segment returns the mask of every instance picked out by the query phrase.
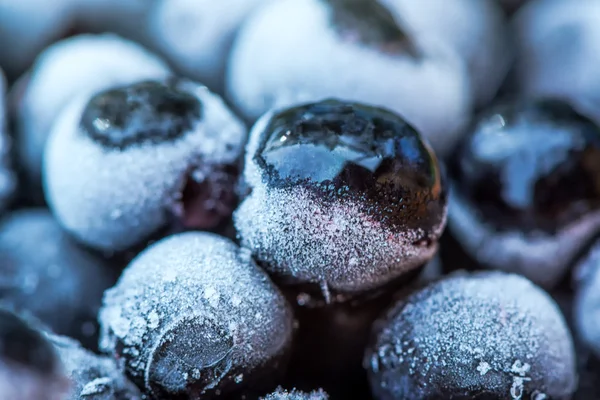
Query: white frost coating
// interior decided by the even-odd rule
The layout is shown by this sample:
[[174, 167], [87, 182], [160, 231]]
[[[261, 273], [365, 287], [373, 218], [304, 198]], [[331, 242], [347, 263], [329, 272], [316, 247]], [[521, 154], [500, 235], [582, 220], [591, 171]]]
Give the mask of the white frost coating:
[[202, 82], [214, 90], [222, 90], [226, 63], [234, 37], [239, 27], [252, 10], [270, 0], [158, 0], [152, 8], [148, 18], [149, 39], [153, 48], [167, 59], [175, 69], [192, 79]]
[[[261, 174], [253, 157], [257, 150], [261, 135], [273, 114], [271, 112], [264, 115], [253, 127], [246, 150], [244, 180], [252, 189], [251, 195], [246, 197], [234, 214], [234, 222], [243, 246], [252, 250], [254, 254], [271, 272], [289, 274], [301, 282], [310, 282], [323, 285], [327, 288], [348, 292], [358, 292], [375, 288], [423, 264], [433, 257], [438, 245], [422, 246], [415, 243], [427, 233], [420, 229], [396, 232], [361, 211], [361, 206], [357, 200], [346, 200], [341, 204], [325, 205], [308, 190], [300, 186], [289, 188], [270, 188], [262, 181]], [[431, 232], [431, 238], [440, 237], [445, 225], [445, 218], [435, 232]]]
[[568, 1], [562, 0], [535, 0], [523, 7], [516, 16], [514, 21], [515, 41], [518, 47], [515, 70], [516, 88], [520, 95], [531, 97], [553, 96], [566, 99], [600, 123], [600, 76], [595, 67], [600, 61], [600, 2], [593, 0]]
[[483, 272], [472, 274], [454, 274], [410, 295], [388, 311], [386, 317], [374, 325], [374, 345], [367, 352], [364, 365], [370, 365], [370, 378], [375, 394], [382, 394], [379, 398], [426, 398], [424, 390], [430, 394], [441, 387], [458, 389], [456, 393], [468, 391], [478, 393], [484, 390], [501, 398], [515, 399], [524, 398], [523, 394], [547, 393], [551, 398], [567, 399], [576, 388], [575, 358], [572, 340], [565, 322], [557, 306], [547, 294], [527, 280], [517, 275], [500, 272]]
[[112, 34], [80, 35], [57, 42], [49, 47], [40, 54], [32, 68], [23, 93], [17, 100], [17, 114], [19, 129], [19, 156], [33, 182], [39, 182], [41, 175], [42, 156], [47, 138], [52, 125], [65, 106], [75, 97], [87, 94], [92, 94], [111, 87], [148, 79], [161, 79], [170, 75], [170, 70], [163, 61], [137, 44]]
[[600, 356], [600, 246], [600, 242], [596, 242], [591, 251], [584, 257], [579, 266], [580, 275], [574, 303], [575, 317], [575, 322], [579, 336], [591, 347], [597, 356]]
[[309, 393], [301, 392], [295, 389], [290, 391], [285, 390], [279, 387], [276, 391], [266, 396], [261, 398], [260, 400], [328, 400], [329, 396], [322, 390], [324, 389], [319, 389]]
[[203, 176], [209, 177], [215, 167], [224, 164], [236, 164], [241, 156], [246, 136], [245, 126], [229, 111], [222, 99], [204, 87], [189, 81], [180, 81], [181, 88], [197, 97], [201, 103], [203, 115], [190, 132], [184, 133], [181, 138], [156, 144], [133, 145], [124, 150], [107, 149], [90, 139], [79, 127], [80, 116], [89, 98], [85, 96], [78, 98], [61, 114], [51, 133], [45, 155], [44, 181], [46, 197], [51, 208], [63, 226], [80, 240], [93, 247], [108, 250], [123, 250], [138, 242], [165, 225], [172, 217], [173, 205], [177, 203], [188, 172], [195, 170], [199, 173], [193, 177], [201, 184]]
[[499, 232], [489, 222], [485, 221], [463, 197], [459, 194], [456, 189], [450, 191], [448, 210], [448, 228], [470, 256], [487, 268], [498, 269], [523, 275], [545, 288], [552, 288], [565, 274], [577, 255], [595, 234], [600, 231], [600, 211], [595, 211], [578, 220], [574, 220], [554, 235], [550, 235], [544, 232], [538, 232], [527, 234], [513, 230]]
[[[192, 318], [196, 324], [213, 323], [217, 325], [233, 338], [233, 347], [227, 354], [228, 365], [220, 379], [238, 380], [243, 384], [254, 370], [283, 352], [290, 343], [293, 323], [291, 311], [284, 298], [262, 270], [255, 265], [247, 251], [239, 248], [231, 241], [209, 233], [189, 232], [168, 237], [147, 248], [127, 267], [117, 285], [106, 292], [100, 320], [102, 326], [101, 347], [108, 352], [116, 352], [117, 341], [123, 343], [127, 360], [126, 367], [129, 373], [141, 380], [149, 387], [149, 377], [153, 354], [160, 342], [173, 335], [180, 343], [189, 340], [189, 353], [182, 357], [193, 361], [195, 356], [203, 351], [204, 342], [185, 337], [187, 322]], [[203, 374], [203, 365], [183, 365], [174, 367], [176, 372], [198, 376]], [[208, 291], [220, 294], [221, 300], [214, 304], [204, 295]], [[152, 326], [148, 322], [151, 313], [159, 314], [158, 328]], [[241, 379], [235, 371], [242, 366], [245, 372]], [[177, 385], [170, 390], [181, 389]], [[173, 378], [177, 382], [182, 380]]]
[[99, 356], [85, 349], [76, 341], [66, 337], [51, 335], [49, 333], [48, 337], [54, 346], [61, 361], [66, 376], [70, 381], [69, 395], [60, 400], [81, 400], [85, 399], [104, 400], [126, 399], [131, 400], [141, 400], [142, 396], [137, 388], [127, 380], [113, 359]]
[[457, 138], [460, 130], [470, 117], [471, 103], [468, 75], [465, 64], [451, 48], [434, 37], [423, 37], [415, 42], [425, 50], [421, 59], [416, 60], [408, 54], [388, 55], [349, 41], [344, 41], [330, 28], [328, 8], [322, 0], [280, 0], [262, 8], [250, 17], [241, 29], [232, 51], [227, 79], [227, 89], [236, 106], [250, 119], [255, 119], [273, 107], [280, 107], [332, 97], [386, 107], [397, 112], [428, 138], [436, 151], [441, 154], [449, 150]]
[[513, 49], [509, 39], [507, 22], [503, 12], [496, 0], [460, 0], [456, 1], [438, 0], [380, 0], [395, 16], [415, 40], [432, 35], [453, 47], [468, 65], [474, 102], [479, 105], [484, 105], [492, 100], [506, 75], [513, 58]]
[[72, 18], [72, 11], [74, 0], [0, 0], [0, 53], [0, 66], [5, 69], [10, 76], [17, 76], [23, 72], [34, 59], [37, 54], [47, 45], [60, 37], [63, 31], [67, 29]]
[[0, 68], [0, 212], [7, 206], [15, 191], [17, 186], [17, 178], [12, 166], [12, 161], [10, 155], [12, 145], [12, 141], [8, 134], [6, 116], [6, 102], [5, 98], [6, 88], [6, 81], [2, 70]]

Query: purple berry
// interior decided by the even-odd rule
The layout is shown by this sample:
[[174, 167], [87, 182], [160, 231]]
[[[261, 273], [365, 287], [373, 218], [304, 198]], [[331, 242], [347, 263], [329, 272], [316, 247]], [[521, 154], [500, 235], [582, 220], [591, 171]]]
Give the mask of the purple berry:
[[109, 251], [122, 251], [141, 243], [169, 226], [183, 226], [187, 228], [211, 229], [230, 216], [237, 201], [235, 190], [246, 131], [242, 124], [227, 108], [223, 101], [204, 87], [186, 80], [168, 79], [161, 81], [144, 81], [99, 92], [91, 98], [85, 96], [74, 101], [62, 114], [53, 130], [46, 150], [45, 167], [45, 191], [49, 205], [61, 224], [80, 241], [94, 248]]
[[500, 105], [487, 111], [472, 128], [457, 151], [452, 162], [451, 174], [453, 182], [449, 206], [449, 230], [470, 256], [483, 266], [519, 273], [546, 287], [554, 286], [565, 274], [577, 254], [600, 229], [600, 186], [596, 183], [600, 168], [600, 129], [588, 119], [577, 113], [565, 102], [551, 100], [521, 101]]
[[235, 213], [234, 219], [242, 244], [253, 251], [254, 256], [269, 271], [290, 283], [319, 285], [328, 299], [329, 291], [352, 295], [379, 287], [416, 269], [432, 258], [445, 223], [447, 194], [444, 176], [433, 153], [417, 132], [400, 117], [387, 110], [334, 100], [325, 100], [267, 114], [253, 128], [246, 155], [245, 178], [251, 192]]
[[558, 399], [569, 400], [577, 385], [574, 350], [571, 336], [558, 307], [548, 295], [529, 281], [517, 275], [495, 272], [484, 272], [471, 275], [455, 274], [412, 293], [392, 307], [383, 318], [374, 324], [372, 342], [365, 355], [365, 367], [369, 372], [372, 390], [377, 400], [398, 399]]
[[101, 347], [122, 361], [130, 378], [154, 398], [210, 399], [221, 394], [240, 393], [245, 389], [258, 390], [264, 385], [268, 386], [281, 373], [290, 343], [293, 325], [291, 310], [283, 297], [264, 272], [255, 265], [247, 251], [240, 249], [228, 240], [209, 233], [188, 232], [163, 239], [143, 251], [128, 267], [115, 287], [106, 292], [100, 319], [102, 327]]

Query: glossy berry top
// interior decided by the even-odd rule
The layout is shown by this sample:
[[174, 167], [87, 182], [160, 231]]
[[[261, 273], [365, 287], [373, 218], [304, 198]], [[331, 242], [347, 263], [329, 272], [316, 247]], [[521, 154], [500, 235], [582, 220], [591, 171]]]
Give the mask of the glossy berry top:
[[338, 32], [342, 36], [356, 40], [363, 44], [371, 46], [385, 47], [389, 51], [395, 52], [404, 49], [414, 52], [412, 44], [389, 10], [377, 0], [323, 0], [331, 7], [331, 13], [332, 25]]
[[58, 359], [51, 345], [42, 334], [31, 327], [24, 321], [16, 315], [4, 309], [0, 309], [0, 363], [8, 362], [38, 373], [45, 375], [54, 373], [58, 367]]
[[281, 188], [300, 185], [305, 186], [326, 202], [358, 199], [364, 206], [363, 212], [376, 217], [394, 229], [419, 228], [429, 231], [443, 220], [447, 194], [444, 180], [435, 155], [414, 129], [398, 116], [387, 110], [333, 100], [327, 100], [288, 109], [272, 117], [259, 144], [254, 160], [261, 169], [263, 178], [270, 187]]
[[198, 99], [191, 94], [179, 89], [177, 80], [172, 79], [164, 82], [152, 81], [145, 81], [100, 92], [91, 99], [83, 112], [80, 125], [89, 137], [106, 147], [122, 149], [132, 145], [148, 142], [158, 143], [178, 138], [191, 129], [193, 125], [201, 116], [202, 106]]
[[543, 230], [552, 232], [600, 206], [600, 129], [588, 119], [579, 114], [566, 103], [554, 100], [508, 103], [498, 106], [482, 117], [458, 149], [451, 168], [460, 192], [476, 205], [483, 216], [492, 220], [498, 229]]

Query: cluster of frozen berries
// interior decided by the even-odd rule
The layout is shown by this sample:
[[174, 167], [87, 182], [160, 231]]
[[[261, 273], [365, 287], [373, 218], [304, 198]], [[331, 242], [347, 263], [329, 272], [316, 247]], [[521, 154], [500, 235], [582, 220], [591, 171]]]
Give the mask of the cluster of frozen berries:
[[600, 399], [600, 201], [600, 3], [596, 0], [144, 0], [0, 0], [0, 400], [196, 400], [223, 399], [306, 400], [386, 400], [485, 399], [539, 400]]

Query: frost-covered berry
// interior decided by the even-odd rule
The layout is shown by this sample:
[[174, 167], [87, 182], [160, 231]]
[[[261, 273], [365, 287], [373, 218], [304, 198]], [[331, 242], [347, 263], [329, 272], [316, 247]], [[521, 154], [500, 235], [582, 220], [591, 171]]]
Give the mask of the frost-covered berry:
[[514, 23], [515, 41], [517, 45], [514, 90], [521, 95], [527, 97], [553, 97], [564, 98], [594, 118], [596, 122], [600, 122], [600, 77], [594, 66], [600, 64], [600, 2], [593, 0], [570, 1], [558, 0], [535, 0], [530, 2], [516, 14]]
[[471, 275], [455, 274], [413, 293], [395, 305], [373, 328], [373, 341], [365, 356], [365, 365], [369, 373], [372, 390], [378, 400], [397, 399], [545, 399], [568, 400], [575, 390], [577, 382], [573, 344], [566, 324], [557, 306], [548, 295], [525, 278], [501, 272], [482, 272]]
[[284, 298], [264, 272], [255, 265], [247, 251], [239, 248], [231, 241], [209, 233], [189, 232], [168, 237], [147, 248], [129, 265], [115, 287], [106, 292], [100, 319], [102, 328], [101, 347], [123, 361], [127, 372], [134, 382], [158, 399], [168, 396], [184, 399], [206, 399], [246, 389], [256, 390], [282, 373], [293, 327], [291, 310]]
[[42, 333], [20, 317], [4, 308], [0, 308], [0, 398], [8, 400], [64, 400], [68, 389], [68, 381], [64, 375], [61, 363], [53, 346]]
[[62, 363], [64, 372], [70, 383], [69, 395], [60, 400], [138, 400], [143, 398], [136, 386], [128, 380], [118, 368], [117, 363], [111, 358], [99, 356], [85, 349], [77, 342], [67, 337], [47, 335]]
[[450, 168], [453, 186], [450, 195], [448, 225], [451, 232], [469, 255], [481, 265], [519, 273], [546, 287], [554, 286], [565, 274], [577, 254], [596, 233], [600, 232], [600, 186], [597, 182], [600, 171], [600, 129], [588, 119], [575, 112], [567, 103], [554, 100], [509, 102], [492, 108], [478, 119], [455, 154]]
[[261, 398], [261, 400], [328, 400], [329, 398], [327, 394], [321, 389], [308, 393], [302, 392], [295, 390], [288, 391], [281, 388], [278, 388], [276, 391], [266, 396]]
[[237, 201], [235, 190], [246, 131], [244, 126], [229, 110], [221, 99], [200, 84], [173, 78], [159, 81], [143, 81], [102, 91], [91, 97], [80, 97], [66, 109], [54, 125], [45, 154], [44, 184], [48, 203], [62, 225], [84, 243], [99, 249], [120, 251], [140, 243], [173, 222], [190, 228], [209, 229], [231, 215]]
[[222, 91], [227, 61], [233, 41], [239, 27], [246, 18], [254, 9], [270, 0], [222, 0], [218, 1], [208, 0], [158, 0], [152, 7], [148, 18], [149, 40], [152, 46], [171, 63], [177, 71], [190, 78], [204, 83], [213, 90]]
[[593, 350], [597, 357], [600, 357], [600, 242], [597, 241], [579, 263], [578, 270], [578, 282], [574, 304], [574, 316], [577, 332], [584, 342]]
[[5, 96], [6, 90], [6, 81], [2, 70], [0, 68], [0, 212], [4, 210], [9, 203], [13, 196], [17, 186], [17, 179], [13, 167], [11, 156], [12, 141], [9, 136], [7, 128]]
[[39, 190], [41, 179], [42, 157], [48, 135], [52, 125], [65, 106], [76, 96], [87, 94], [91, 95], [111, 87], [128, 84], [147, 79], [161, 79], [170, 76], [170, 70], [163, 61], [138, 45], [113, 34], [79, 35], [58, 42], [49, 47], [38, 56], [35, 63], [16, 89], [19, 93], [11, 94], [15, 103], [18, 136], [17, 145], [20, 161], [33, 187]]
[[320, 101], [266, 114], [253, 128], [247, 150], [244, 177], [252, 192], [235, 212], [234, 219], [242, 244], [252, 250], [257, 260], [271, 272], [293, 283], [320, 284], [326, 297], [330, 290], [353, 294], [376, 288], [426, 263], [435, 254], [438, 239], [445, 225], [447, 193], [444, 176], [433, 153], [417, 132], [400, 117], [384, 109], [335, 100]]
[[106, 261], [82, 248], [67, 235], [48, 211], [43, 209], [24, 209], [10, 214], [0, 222], [0, 304], [31, 314], [58, 333], [89, 340], [97, 331], [96, 326], [97, 313], [101, 304], [103, 292], [113, 284], [116, 278], [115, 272]]
[[452, 46], [468, 65], [474, 104], [483, 106], [493, 98], [505, 77], [513, 57], [506, 19], [496, 0], [460, 0], [456, 1], [436, 0], [380, 0], [382, 4], [386, 4], [411, 35], [416, 38], [433, 35]]
[[58, 0], [49, 2], [45, 0], [0, 0], [0, 50], [0, 67], [4, 69], [9, 77], [14, 78], [23, 73], [33, 61], [37, 54], [42, 51], [44, 47], [58, 39], [69, 25], [73, 17], [72, 12], [74, 0]]
[[370, 0], [282, 0], [272, 2], [254, 13], [242, 27], [233, 48], [227, 79], [228, 91], [232, 100], [246, 117], [253, 120], [272, 108], [289, 106], [302, 102], [317, 101], [330, 97], [387, 107], [400, 114], [428, 138], [436, 151], [445, 152], [451, 148], [460, 130], [469, 117], [471, 101], [467, 70], [464, 62], [449, 45], [434, 35], [412, 35], [406, 26], [398, 24], [395, 4]]

